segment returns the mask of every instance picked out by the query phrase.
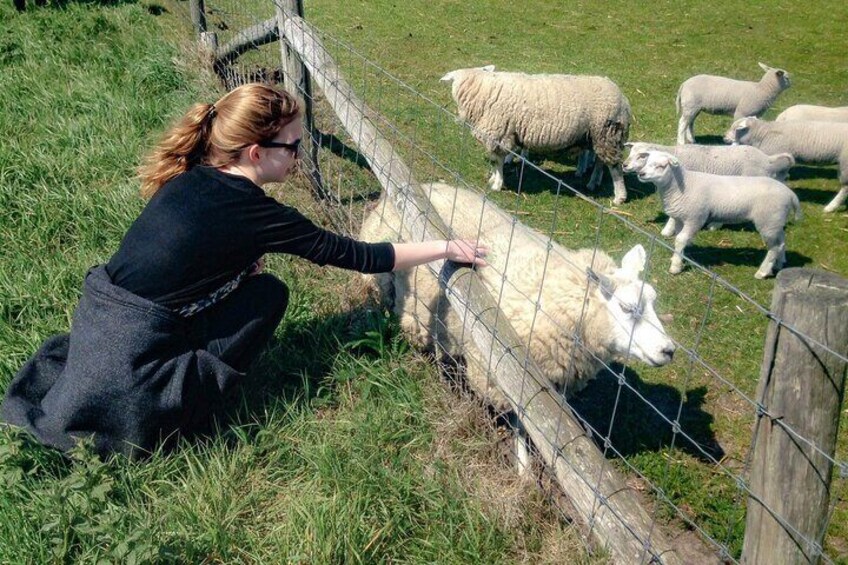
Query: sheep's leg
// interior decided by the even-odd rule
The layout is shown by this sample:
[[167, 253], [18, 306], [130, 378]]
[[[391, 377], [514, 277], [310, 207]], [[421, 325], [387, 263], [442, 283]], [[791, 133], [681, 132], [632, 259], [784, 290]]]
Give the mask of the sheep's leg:
[[591, 150], [587, 149], [581, 151], [578, 158], [578, 164], [576, 172], [576, 176], [581, 179], [586, 173], [594, 162], [595, 158], [595, 153]]
[[516, 459], [516, 465], [519, 475], [523, 477], [528, 477], [532, 469], [531, 457], [529, 447], [529, 439], [520, 420], [514, 412], [510, 412], [508, 417], [509, 423], [513, 430], [514, 446], [514, 452]]
[[785, 258], [785, 243], [781, 242], [773, 246], [770, 246], [764, 260], [755, 274], [755, 278], [760, 279], [766, 278], [772, 275], [776, 270], [780, 268], [780, 262], [782, 258]]
[[683, 269], [682, 253], [694, 237], [698, 230], [698, 224], [684, 224], [682, 228], [675, 238], [675, 251], [672, 257], [669, 273], [674, 274], [679, 274]]
[[723, 226], [723, 223], [719, 222], [712, 222], [707, 225], [707, 229], [710, 231], [715, 231], [719, 229]]
[[622, 169], [621, 170], [621, 165], [608, 166], [612, 178], [614, 191], [614, 204], [619, 205], [623, 203], [627, 200], [627, 196]]
[[490, 157], [494, 164], [494, 169], [489, 180], [489, 186], [491, 190], [496, 191], [501, 190], [504, 184], [503, 168], [505, 156], [498, 153], [493, 153]]
[[597, 160], [596, 162], [589, 180], [587, 184], [587, 190], [591, 191], [595, 191], [600, 184], [603, 174], [603, 163]]
[[661, 235], [665, 237], [672, 237], [678, 234], [683, 224], [676, 221], [673, 217], [669, 217], [667, 222], [661, 232]]
[[826, 206], [823, 211], [827, 213], [834, 212], [837, 208], [841, 206], [848, 196], [848, 185], [843, 185], [837, 194], [830, 203]]
[[677, 134], [677, 144], [682, 145], [688, 143], [692, 143], [693, 137], [692, 124], [695, 116], [690, 116], [684, 113], [682, 113], [679, 119]]
[[[506, 155], [504, 162], [506, 164], [510, 164], [516, 160], [515, 153], [511, 152]], [[527, 160], [528, 151], [526, 148], [522, 148], [520, 154], [520, 160]]]

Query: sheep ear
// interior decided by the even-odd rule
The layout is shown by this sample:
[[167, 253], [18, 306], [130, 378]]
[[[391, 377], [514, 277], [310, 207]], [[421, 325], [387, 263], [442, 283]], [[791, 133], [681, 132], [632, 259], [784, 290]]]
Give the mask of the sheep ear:
[[480, 68], [480, 69], [486, 72], [494, 72], [495, 70], [495, 65], [487, 65]]
[[758, 62], [758, 64], [763, 71], [767, 72], [772, 69], [768, 66], [761, 62]]
[[621, 266], [621, 270], [627, 273], [633, 279], [638, 279], [640, 273], [644, 270], [646, 262], [646, 253], [643, 246], [641, 244], [637, 244], [629, 251], [625, 255], [622, 260]]
[[447, 73], [439, 79], [440, 81], [449, 82], [453, 81], [456, 77], [456, 75], [460, 71], [456, 70]]

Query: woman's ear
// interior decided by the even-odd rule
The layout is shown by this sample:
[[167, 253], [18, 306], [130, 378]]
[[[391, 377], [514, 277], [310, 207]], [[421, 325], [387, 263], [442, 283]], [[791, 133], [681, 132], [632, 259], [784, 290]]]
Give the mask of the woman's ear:
[[260, 153], [261, 149], [258, 144], [252, 144], [244, 149], [246, 156], [251, 163], [258, 163], [261, 157]]

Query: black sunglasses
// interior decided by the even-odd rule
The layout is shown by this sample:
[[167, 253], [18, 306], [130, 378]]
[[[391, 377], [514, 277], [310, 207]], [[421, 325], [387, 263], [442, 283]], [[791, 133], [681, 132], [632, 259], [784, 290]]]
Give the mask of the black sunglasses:
[[269, 148], [283, 148], [291, 151], [295, 155], [299, 154], [298, 153], [301, 142], [301, 139], [297, 139], [292, 143], [286, 143], [273, 141], [271, 140], [259, 142], [258, 145], [262, 147]]

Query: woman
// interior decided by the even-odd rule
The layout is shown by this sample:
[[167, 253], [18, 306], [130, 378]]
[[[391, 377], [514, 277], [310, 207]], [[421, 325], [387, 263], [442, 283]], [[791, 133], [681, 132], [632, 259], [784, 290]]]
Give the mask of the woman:
[[264, 253], [289, 253], [315, 262], [370, 273], [403, 269], [440, 259], [483, 265], [486, 248], [466, 241], [431, 241], [419, 243], [363, 243], [322, 230], [293, 208], [280, 204], [263, 192], [262, 185], [285, 180], [296, 167], [302, 127], [298, 102], [286, 92], [262, 84], [248, 84], [231, 91], [214, 104], [196, 104], [165, 135], [140, 170], [142, 195], [150, 199], [107, 264], [90, 269], [69, 333], [49, 338], [12, 381], [0, 411], [3, 421], [28, 429], [40, 442], [67, 451], [81, 438], [93, 436], [95, 449], [103, 455], [114, 451], [136, 456], [150, 451], [163, 439], [193, 432], [206, 423], [228, 390], [239, 381], [271, 337], [287, 307], [288, 289], [282, 281], [262, 271]]

